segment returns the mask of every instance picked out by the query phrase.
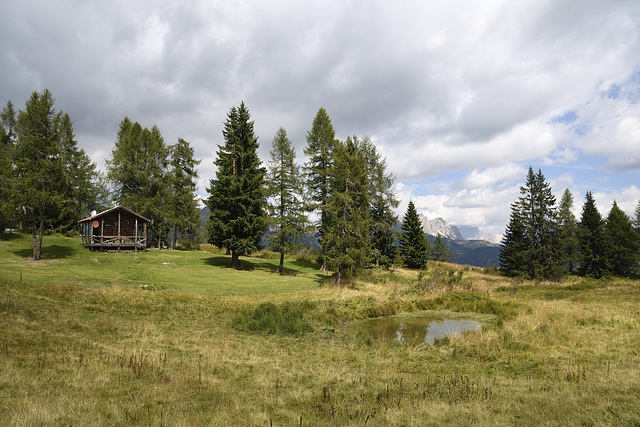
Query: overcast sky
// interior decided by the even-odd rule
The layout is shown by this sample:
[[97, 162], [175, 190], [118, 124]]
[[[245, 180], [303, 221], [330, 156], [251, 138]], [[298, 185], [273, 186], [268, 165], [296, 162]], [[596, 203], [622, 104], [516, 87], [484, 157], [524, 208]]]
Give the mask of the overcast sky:
[[244, 101], [254, 119], [263, 161], [267, 161], [272, 139], [280, 126], [284, 127], [296, 148], [300, 162], [304, 162], [302, 151], [316, 111], [323, 106], [330, 115], [338, 138], [369, 135], [387, 159], [389, 170], [396, 175], [401, 215], [412, 198], [418, 210], [430, 218], [443, 217], [449, 224], [478, 226], [489, 232], [502, 232], [529, 167], [540, 168], [559, 198], [566, 187], [574, 193], [576, 215], [580, 214], [586, 191], [592, 191], [602, 214], [607, 214], [614, 199], [630, 215], [640, 199], [640, 1], [591, 0], [481, 1], [228, 1], [61, 1], [7, 0], [0, 2], [0, 102], [3, 107], [10, 99], [19, 110], [32, 92], [48, 88], [56, 100], [56, 108], [70, 114], [79, 144], [103, 170], [112, 150], [120, 121], [126, 116], [146, 127], [158, 125], [168, 145], [181, 137], [192, 143], [200, 163], [200, 194], [215, 175], [213, 163], [227, 111]]

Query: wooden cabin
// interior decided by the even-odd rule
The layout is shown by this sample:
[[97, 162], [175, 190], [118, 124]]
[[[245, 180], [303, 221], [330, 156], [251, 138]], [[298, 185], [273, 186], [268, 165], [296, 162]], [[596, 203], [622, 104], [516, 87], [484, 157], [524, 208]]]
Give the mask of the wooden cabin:
[[117, 206], [100, 213], [96, 213], [89, 217], [79, 221], [80, 232], [83, 246], [93, 251], [131, 251], [146, 250], [147, 244], [147, 224], [150, 220], [122, 206]]

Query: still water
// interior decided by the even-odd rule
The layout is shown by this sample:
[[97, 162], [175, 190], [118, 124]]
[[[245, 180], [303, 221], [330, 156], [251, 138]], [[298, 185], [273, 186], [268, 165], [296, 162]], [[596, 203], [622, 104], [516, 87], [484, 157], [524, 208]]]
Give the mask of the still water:
[[405, 344], [416, 344], [423, 343], [427, 345], [433, 344], [436, 340], [455, 335], [468, 331], [477, 331], [481, 329], [481, 324], [476, 320], [461, 317], [449, 318], [441, 316], [437, 317], [430, 313], [401, 315], [370, 319], [365, 321], [358, 322], [354, 326], [379, 341], [395, 340]]

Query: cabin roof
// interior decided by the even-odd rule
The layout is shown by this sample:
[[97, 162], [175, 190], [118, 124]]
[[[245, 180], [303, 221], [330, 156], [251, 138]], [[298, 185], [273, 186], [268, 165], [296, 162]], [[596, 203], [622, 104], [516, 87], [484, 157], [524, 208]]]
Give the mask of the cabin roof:
[[121, 210], [125, 211], [139, 218], [144, 222], [151, 222], [150, 220], [127, 208], [119, 205], [109, 209], [78, 221], [80, 223], [96, 219], [116, 211]]

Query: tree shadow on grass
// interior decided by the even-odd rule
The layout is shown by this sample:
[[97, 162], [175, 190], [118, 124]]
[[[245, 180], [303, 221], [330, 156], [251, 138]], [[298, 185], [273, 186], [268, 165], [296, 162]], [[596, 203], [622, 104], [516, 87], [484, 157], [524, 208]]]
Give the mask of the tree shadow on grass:
[[[241, 271], [252, 271], [256, 270], [269, 272], [273, 273], [277, 273], [278, 265], [272, 261], [255, 258], [250, 260], [241, 258], [240, 259], [242, 266]], [[205, 264], [216, 267], [229, 268], [231, 267], [231, 256], [215, 255], [204, 259]], [[287, 275], [294, 276], [302, 273], [298, 270], [289, 268], [285, 264], [283, 275]], [[300, 267], [307, 266], [305, 263], [300, 263]], [[320, 272], [318, 275], [323, 276]], [[291, 264], [295, 264], [295, 262]]]
[[[41, 257], [43, 260], [60, 259], [65, 259], [69, 258], [73, 256], [74, 252], [73, 248], [67, 246], [55, 245], [48, 245], [42, 247]], [[23, 249], [15, 250], [14, 249], [13, 253], [20, 257], [27, 258], [32, 258], [33, 254], [33, 250], [31, 247]]]
[[0, 241], [8, 241], [17, 240], [21, 238], [22, 237], [21, 235], [17, 233], [7, 232], [0, 232]]

